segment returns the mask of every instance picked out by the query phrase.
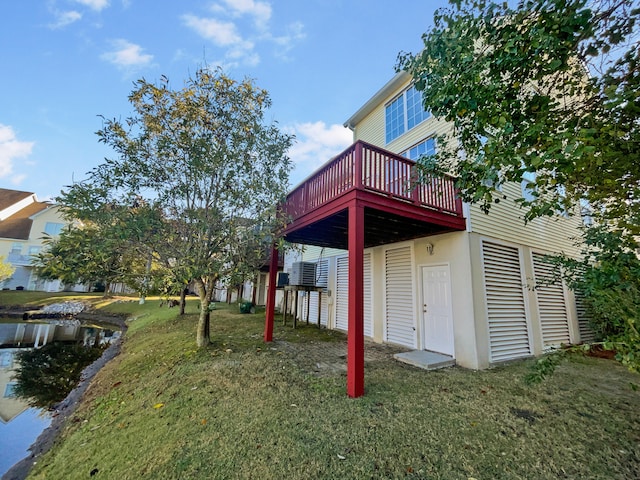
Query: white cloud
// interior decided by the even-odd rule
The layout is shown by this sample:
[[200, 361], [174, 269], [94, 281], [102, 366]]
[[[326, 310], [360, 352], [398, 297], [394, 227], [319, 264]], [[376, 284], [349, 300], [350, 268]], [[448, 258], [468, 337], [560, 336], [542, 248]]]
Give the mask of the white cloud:
[[56, 18], [55, 22], [49, 25], [50, 28], [55, 29], [62, 28], [75, 22], [82, 18], [82, 14], [76, 11], [72, 11], [60, 12], [55, 12], [54, 14]]
[[236, 25], [231, 22], [225, 22], [212, 18], [202, 18], [188, 14], [182, 17], [185, 24], [192, 29], [202, 37], [212, 41], [218, 46], [228, 46], [241, 44], [243, 41], [237, 30]]
[[264, 29], [267, 25], [271, 17], [272, 11], [271, 5], [266, 2], [251, 0], [222, 0], [227, 7], [227, 12], [236, 17], [247, 15], [253, 16], [256, 26]]
[[297, 183], [353, 143], [353, 135], [350, 130], [339, 124], [327, 125], [322, 121], [297, 124], [285, 130], [296, 135], [296, 141], [289, 151], [289, 155], [295, 166], [292, 176], [292, 183]]
[[18, 184], [24, 179], [24, 175], [15, 175], [13, 172], [15, 160], [26, 157], [28, 157], [31, 153], [35, 142], [27, 142], [18, 140], [12, 127], [7, 125], [0, 124], [0, 178], [6, 178], [11, 177], [10, 180], [13, 184]]
[[133, 69], [151, 64], [154, 55], [143, 53], [142, 47], [136, 44], [131, 43], [123, 39], [112, 40], [113, 50], [100, 55], [102, 59], [116, 65], [118, 68], [128, 70]]
[[216, 46], [224, 50], [224, 63], [233, 66], [256, 66], [260, 61], [260, 56], [255, 46], [270, 43], [277, 45], [277, 57], [286, 58], [286, 53], [291, 50], [295, 41], [304, 37], [302, 23], [291, 24], [284, 35], [276, 36], [270, 31], [269, 25], [272, 15], [272, 8], [269, 2], [257, 0], [219, 0], [210, 7], [210, 15], [205, 17], [191, 14], [184, 14], [181, 18], [184, 24], [203, 38], [209, 40]]
[[199, 35], [204, 38], [210, 40], [217, 46], [226, 49], [226, 54], [230, 64], [235, 65], [241, 64], [253, 66], [258, 64], [260, 60], [258, 54], [253, 51], [255, 45], [252, 41], [246, 40], [239, 34], [237, 27], [233, 22], [224, 21], [213, 18], [203, 18], [189, 14], [181, 16], [185, 25], [193, 30]]
[[288, 60], [287, 53], [294, 47], [296, 42], [305, 38], [304, 27], [302, 23], [298, 22], [294, 22], [287, 27], [287, 31], [285, 35], [272, 37], [272, 40], [277, 47], [277, 51], [276, 55], [281, 58]]
[[90, 8], [97, 11], [100, 11], [109, 6], [110, 2], [109, 0], [75, 0], [75, 2], [81, 4]]

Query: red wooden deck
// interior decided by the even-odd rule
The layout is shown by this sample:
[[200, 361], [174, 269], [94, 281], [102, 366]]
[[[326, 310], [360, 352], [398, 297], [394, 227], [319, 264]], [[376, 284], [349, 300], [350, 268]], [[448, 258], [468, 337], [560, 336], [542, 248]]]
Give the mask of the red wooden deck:
[[290, 219], [284, 237], [293, 242], [347, 249], [348, 230], [347, 208], [354, 200], [365, 209], [365, 247], [385, 244], [449, 230], [463, 230], [465, 226], [461, 201], [456, 195], [452, 177], [420, 177], [414, 161], [366, 143], [359, 141], [330, 161], [289, 193], [281, 209]]
[[[364, 142], [359, 141], [330, 161], [292, 191], [282, 205], [282, 212], [289, 217], [284, 236], [290, 242], [347, 249], [349, 260], [347, 384], [347, 393], [351, 398], [364, 395], [364, 327], [363, 252], [364, 248], [450, 231], [466, 229], [461, 203], [456, 194], [453, 179], [449, 177], [432, 177], [420, 178], [415, 162]], [[267, 342], [272, 341], [275, 300], [277, 252], [272, 253], [264, 337]]]

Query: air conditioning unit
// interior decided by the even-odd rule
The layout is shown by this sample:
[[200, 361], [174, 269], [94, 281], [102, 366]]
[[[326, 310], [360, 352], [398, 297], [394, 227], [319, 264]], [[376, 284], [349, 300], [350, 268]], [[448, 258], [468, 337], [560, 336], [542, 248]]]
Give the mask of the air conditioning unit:
[[284, 272], [278, 272], [277, 275], [277, 288], [282, 288], [287, 285], [289, 284], [289, 274]]
[[316, 270], [317, 264], [310, 262], [294, 262], [292, 265], [292, 270], [289, 279], [290, 285], [299, 286], [315, 287], [316, 281]]

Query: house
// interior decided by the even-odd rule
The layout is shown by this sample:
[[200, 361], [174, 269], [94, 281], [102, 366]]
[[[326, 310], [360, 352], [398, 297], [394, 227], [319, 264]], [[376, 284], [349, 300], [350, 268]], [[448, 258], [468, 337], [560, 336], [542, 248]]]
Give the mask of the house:
[[[412, 86], [410, 76], [401, 71], [344, 124], [354, 131], [354, 145], [333, 159], [290, 192], [282, 208], [291, 218], [285, 232], [286, 240], [307, 246], [298, 260], [317, 263], [317, 284], [325, 288], [324, 296], [305, 291], [299, 307], [304, 319], [307, 311], [312, 319], [320, 313], [321, 324], [348, 332], [347, 393], [354, 398], [364, 393], [364, 337], [413, 349], [438, 353], [469, 369], [483, 369], [500, 362], [541, 354], [548, 347], [580, 342], [591, 335], [586, 319], [580, 316], [573, 293], [559, 283], [534, 289], [535, 282], [549, 276], [550, 268], [543, 258], [547, 253], [579, 254], [573, 239], [581, 220], [578, 215], [540, 218], [525, 225], [522, 212], [512, 200], [521, 196], [521, 184], [504, 185], [502, 192], [506, 199], [493, 206], [489, 214], [483, 213], [478, 206], [463, 204], [456, 195], [451, 178], [431, 178], [416, 186], [414, 160], [438, 147], [433, 138], [451, 128], [450, 124], [433, 118], [422, 106], [420, 93]], [[270, 290], [264, 340], [270, 340], [274, 292]]]
[[0, 287], [7, 289], [15, 289], [21, 287], [28, 290], [60, 291], [62, 286], [59, 281], [44, 281], [37, 278], [31, 265], [31, 256], [37, 254], [43, 247], [43, 238], [47, 235], [56, 236], [68, 222], [63, 219], [57, 207], [50, 202], [39, 202], [35, 193], [0, 188], [0, 256], [4, 257], [6, 261], [15, 267], [12, 277], [0, 283]]

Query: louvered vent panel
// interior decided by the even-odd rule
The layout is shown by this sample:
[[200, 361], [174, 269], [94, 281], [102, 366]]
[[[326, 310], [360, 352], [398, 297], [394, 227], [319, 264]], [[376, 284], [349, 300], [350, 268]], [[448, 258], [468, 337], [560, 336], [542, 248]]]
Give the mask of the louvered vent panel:
[[415, 348], [415, 338], [413, 306], [412, 271], [410, 247], [395, 248], [385, 251], [385, 268], [386, 320], [385, 324], [386, 332], [386, 341]]
[[[348, 330], [348, 257], [343, 257], [338, 259], [337, 268], [337, 282], [338, 280], [336, 299], [336, 328], [343, 330]], [[363, 273], [364, 279], [363, 283], [364, 295], [364, 336], [373, 337], [372, 320], [372, 298], [371, 253], [365, 253], [363, 259]]]
[[581, 342], [590, 342], [595, 341], [595, 333], [590, 325], [592, 318], [588, 311], [586, 310], [584, 302], [584, 294], [579, 291], [574, 291], [575, 299], [576, 303], [577, 317]]
[[348, 327], [348, 256], [337, 258], [337, 275], [336, 298], [335, 297], [336, 318], [335, 325], [337, 329], [347, 331]]
[[363, 277], [364, 299], [364, 335], [368, 337], [373, 337], [372, 305], [372, 278], [371, 257], [371, 253], [365, 253], [363, 261]]
[[564, 291], [561, 279], [557, 279], [553, 284], [553, 266], [544, 261], [544, 255], [533, 252], [533, 262], [536, 285], [543, 284], [535, 289], [539, 316], [541, 324], [542, 338], [544, 346], [557, 346], [570, 343], [570, 336]]
[[491, 362], [497, 362], [527, 356], [531, 354], [519, 254], [518, 248], [483, 241], [484, 275], [485, 289], [487, 306]]

